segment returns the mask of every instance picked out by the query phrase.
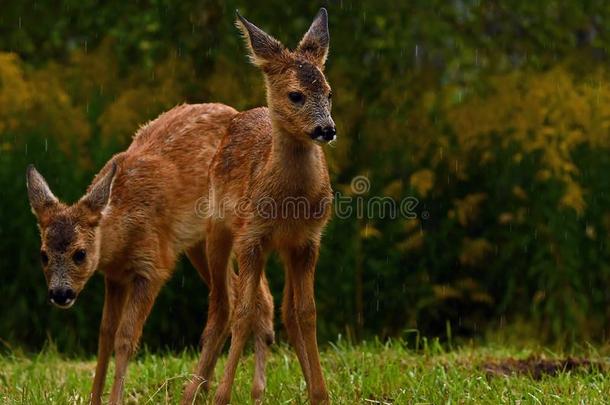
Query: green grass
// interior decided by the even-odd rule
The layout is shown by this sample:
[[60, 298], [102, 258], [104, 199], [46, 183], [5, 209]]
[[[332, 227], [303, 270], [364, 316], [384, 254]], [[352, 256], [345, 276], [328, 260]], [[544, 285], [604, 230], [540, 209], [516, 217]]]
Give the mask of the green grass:
[[[536, 380], [527, 375], [491, 376], [480, 366], [487, 361], [499, 361], [506, 358], [526, 358], [532, 355], [539, 355], [549, 359], [562, 358], [564, 354], [551, 352], [542, 348], [528, 349], [513, 349], [502, 347], [467, 347], [446, 351], [436, 344], [417, 352], [407, 349], [404, 344], [394, 342], [386, 345], [369, 343], [357, 346], [344, 345], [327, 347], [321, 354], [332, 402], [336, 404], [394, 404], [515, 403], [526, 404], [569, 403], [606, 403], [610, 390], [610, 377], [599, 369], [575, 372], [566, 371]], [[86, 404], [96, 359], [82, 360], [67, 359], [51, 348], [34, 357], [16, 353], [0, 356], [0, 404]], [[182, 354], [161, 354], [142, 353], [130, 364], [125, 389], [125, 402], [141, 404], [178, 404], [185, 383], [195, 363], [195, 352], [186, 352]], [[268, 381], [265, 403], [274, 404], [288, 403], [295, 404], [306, 403], [306, 390], [296, 358], [289, 348], [275, 345], [267, 367]], [[249, 354], [239, 369], [233, 392], [233, 404], [248, 403], [253, 358]], [[580, 350], [579, 354], [606, 365], [607, 358], [599, 351], [589, 348]], [[224, 357], [217, 368], [217, 379], [224, 362]], [[106, 386], [106, 396], [109, 389], [110, 377]]]

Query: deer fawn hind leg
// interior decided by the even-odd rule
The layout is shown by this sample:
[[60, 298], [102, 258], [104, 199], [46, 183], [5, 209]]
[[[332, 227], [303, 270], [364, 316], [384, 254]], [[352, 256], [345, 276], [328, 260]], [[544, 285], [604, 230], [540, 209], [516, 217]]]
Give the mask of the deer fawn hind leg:
[[205, 240], [204, 240], [197, 243], [185, 251], [185, 253], [191, 263], [195, 268], [200, 276], [203, 280], [207, 287], [209, 288], [211, 284], [210, 275], [210, 271], [208, 266], [207, 259], [205, 254], [206, 244]]
[[91, 405], [97, 405], [101, 404], [101, 399], [105, 382], [109, 360], [111, 356], [115, 339], [116, 332], [121, 316], [126, 295], [125, 287], [106, 278], [105, 281], [105, 298], [102, 319], [99, 332], [98, 353], [97, 362], [91, 396]]
[[231, 298], [230, 294], [231, 288], [232, 272], [228, 269], [233, 240], [231, 232], [219, 222], [211, 222], [208, 227], [206, 243], [206, 252], [209, 271], [210, 290], [207, 322], [201, 338], [201, 351], [200, 358], [196, 367], [194, 378], [189, 382], [184, 392], [182, 403], [186, 405], [193, 403], [200, 388], [205, 391], [209, 390], [210, 382], [212, 380], [214, 368], [223, 346], [228, 336], [231, 312]]
[[228, 357], [223, 376], [217, 390], [214, 402], [218, 405], [224, 405], [230, 402], [232, 386], [238, 364], [246, 342], [250, 335], [255, 324], [254, 319], [257, 315], [257, 297], [262, 278], [262, 274], [265, 261], [265, 254], [259, 240], [251, 243], [236, 243], [236, 252], [239, 268], [239, 274], [235, 288], [239, 298], [235, 309], [231, 327], [232, 338]]
[[273, 323], [274, 311], [273, 300], [266, 277], [263, 272], [261, 276], [260, 285], [257, 295], [257, 316], [253, 325], [255, 340], [254, 344], [255, 358], [253, 381], [251, 393], [252, 399], [256, 402], [261, 402], [266, 384], [265, 369], [267, 352], [269, 347], [274, 342], [274, 334]]

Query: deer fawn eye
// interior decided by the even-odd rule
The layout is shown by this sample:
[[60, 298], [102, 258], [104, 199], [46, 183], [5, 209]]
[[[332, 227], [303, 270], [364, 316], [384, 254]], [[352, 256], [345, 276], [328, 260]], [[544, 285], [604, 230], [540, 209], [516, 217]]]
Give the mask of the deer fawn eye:
[[43, 250], [40, 253], [41, 263], [42, 261], [43, 266], [46, 266], [48, 264], [49, 260], [47, 253]]
[[84, 261], [86, 257], [86, 251], [83, 249], [78, 249], [73, 255], [73, 261], [77, 264], [82, 264]]
[[293, 103], [298, 104], [303, 104], [304, 102], [305, 97], [303, 93], [299, 92], [290, 92], [288, 95], [288, 97]]

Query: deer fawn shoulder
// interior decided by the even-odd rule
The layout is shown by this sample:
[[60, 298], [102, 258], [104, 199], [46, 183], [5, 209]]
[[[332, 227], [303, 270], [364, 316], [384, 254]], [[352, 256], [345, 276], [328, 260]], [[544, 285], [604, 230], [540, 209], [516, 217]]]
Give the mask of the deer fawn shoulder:
[[[323, 73], [329, 45], [328, 17], [325, 9], [321, 9], [296, 49], [291, 52], [278, 41], [238, 14], [237, 24], [245, 38], [251, 60], [264, 74], [268, 106], [239, 113], [233, 118], [212, 162], [210, 170], [210, 203], [214, 214], [208, 225], [207, 249], [211, 274], [220, 273], [223, 280], [229, 253], [235, 251], [239, 268], [230, 351], [224, 374], [216, 393], [215, 403], [228, 404], [238, 362], [247, 339], [253, 332], [256, 344], [263, 339], [261, 322], [272, 309], [258, 290], [258, 286], [265, 282], [264, 269], [267, 256], [272, 251], [278, 251], [285, 267], [285, 284], [282, 308], [282, 316], [289, 340], [296, 352], [307, 384], [310, 401], [316, 403], [328, 401], [328, 394], [323, 378], [316, 337], [316, 312], [314, 298], [314, 275], [322, 232], [329, 217], [332, 195], [327, 166], [321, 145], [334, 140], [336, 135], [335, 125], [331, 117], [331, 89]], [[256, 399], [262, 393], [253, 389], [253, 395]], [[212, 280], [212, 292], [216, 286]]]
[[[135, 351], [146, 319], [161, 288], [174, 270], [176, 259], [184, 251], [208, 285], [210, 276], [204, 251], [205, 232], [196, 206], [200, 198], [206, 196], [209, 164], [222, 137], [237, 111], [221, 104], [179, 105], [140, 129], [129, 148], [111, 159], [95, 178], [87, 193], [75, 204], [70, 205], [60, 202], [38, 171], [31, 165], [27, 171], [27, 189], [31, 207], [37, 218], [41, 237], [40, 258], [48, 286], [49, 300], [58, 307], [67, 308], [73, 305], [87, 282], [96, 270], [104, 274], [105, 282], [105, 300], [99, 335], [98, 358], [91, 396], [91, 403], [100, 404], [110, 355], [115, 352], [116, 371], [109, 403], [120, 404], [128, 361]], [[265, 295], [269, 289], [261, 283], [259, 295]], [[264, 364], [257, 364], [257, 368], [264, 369]], [[264, 356], [259, 356], [258, 362], [264, 361]]]

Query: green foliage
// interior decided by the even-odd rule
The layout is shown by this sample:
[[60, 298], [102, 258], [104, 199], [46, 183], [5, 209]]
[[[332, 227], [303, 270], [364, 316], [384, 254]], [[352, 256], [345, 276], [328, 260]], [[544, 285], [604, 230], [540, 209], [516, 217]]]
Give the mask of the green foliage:
[[[340, 132], [336, 147], [327, 149], [335, 190], [365, 202], [377, 196], [417, 197], [416, 219], [383, 216], [334, 218], [326, 231], [315, 283], [321, 341], [345, 335], [351, 340], [376, 335], [386, 339], [416, 328], [425, 334], [445, 336], [449, 325], [453, 334], [469, 336], [515, 321], [534, 322], [541, 337], [549, 339], [603, 339], [607, 328], [609, 293], [610, 179], [610, 97], [608, 59], [609, 34], [602, 24], [610, 18], [610, 6], [605, 2], [461, 1], [449, 3], [440, 0], [403, 3], [347, 2], [330, 3], [331, 53], [326, 71], [334, 92], [334, 116]], [[292, 47], [307, 28], [318, 6], [307, 3], [289, 4], [274, 0], [261, 7], [230, 2], [153, 0], [142, 2], [64, 2], [62, 8], [44, 0], [35, 7], [14, 0], [4, 5], [0, 21], [0, 210], [0, 338], [8, 344], [38, 350], [49, 336], [64, 350], [94, 352], [102, 301], [101, 279], [95, 277], [71, 311], [52, 310], [46, 303], [46, 288], [38, 262], [38, 235], [25, 193], [25, 166], [34, 162], [61, 198], [72, 202], [82, 194], [95, 173], [111, 155], [125, 148], [139, 125], [180, 102], [221, 101], [243, 110], [265, 103], [261, 74], [247, 64], [242, 42], [233, 24], [235, 8]], [[194, 346], [203, 327], [207, 290], [189, 265], [182, 265], [163, 291], [145, 329], [144, 340], [151, 348]], [[284, 274], [276, 260], [271, 260], [268, 276], [279, 308]], [[365, 195], [354, 194], [350, 184], [355, 175], [366, 175], [372, 188]]]

